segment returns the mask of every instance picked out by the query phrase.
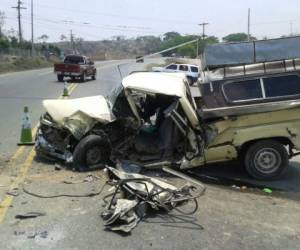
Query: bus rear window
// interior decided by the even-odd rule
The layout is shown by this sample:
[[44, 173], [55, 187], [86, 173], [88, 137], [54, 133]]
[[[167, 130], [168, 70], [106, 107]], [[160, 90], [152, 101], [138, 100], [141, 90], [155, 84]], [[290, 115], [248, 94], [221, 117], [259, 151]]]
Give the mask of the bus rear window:
[[249, 80], [245, 81], [228, 83], [224, 85], [224, 93], [228, 100], [232, 102], [247, 101], [252, 100], [259, 99], [263, 98], [261, 86], [259, 78], [254, 80]]
[[287, 96], [300, 95], [300, 77], [297, 75], [290, 75], [286, 76], [274, 77], [269, 78], [265, 78], [263, 79], [266, 96], [266, 98], [279, 97]]

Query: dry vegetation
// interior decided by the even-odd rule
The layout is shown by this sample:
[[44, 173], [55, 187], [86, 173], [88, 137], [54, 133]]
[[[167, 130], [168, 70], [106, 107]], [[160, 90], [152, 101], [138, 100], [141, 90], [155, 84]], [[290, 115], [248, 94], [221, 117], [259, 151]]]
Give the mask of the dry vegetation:
[[38, 57], [34, 58], [18, 57], [6, 57], [0, 59], [0, 73], [14, 72], [19, 71], [34, 69], [49, 67], [52, 67], [54, 62], [55, 62], [55, 59], [46, 60], [46, 59]]

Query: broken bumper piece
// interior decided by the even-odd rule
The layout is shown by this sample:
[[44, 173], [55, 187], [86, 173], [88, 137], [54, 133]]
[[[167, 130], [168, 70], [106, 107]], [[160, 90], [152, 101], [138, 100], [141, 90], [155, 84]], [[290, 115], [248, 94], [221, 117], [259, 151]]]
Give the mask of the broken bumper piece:
[[70, 163], [73, 161], [73, 157], [72, 153], [66, 150], [67, 151], [63, 152], [52, 145], [44, 138], [42, 133], [41, 130], [38, 130], [36, 138], [35, 146], [35, 150], [40, 154], [48, 157], [55, 158], [62, 160], [68, 163]]
[[[148, 210], [151, 209], [157, 211], [164, 210], [168, 212], [175, 208], [180, 212], [180, 210], [176, 208], [191, 201], [195, 203], [195, 208], [187, 214], [192, 214], [196, 212], [198, 207], [197, 198], [204, 194], [205, 188], [200, 182], [195, 182], [190, 178], [184, 178], [186, 175], [180, 174], [182, 178], [186, 179], [194, 184], [187, 184], [180, 188], [173, 186], [158, 179], [139, 174], [129, 173], [119, 170], [113, 168], [107, 167], [107, 169], [110, 179], [109, 183], [113, 185], [114, 191], [105, 197], [112, 196], [109, 202], [105, 200], [106, 204], [106, 209], [101, 215], [104, 221], [104, 225], [107, 230], [129, 233], [139, 222], [142, 218], [146, 216]], [[172, 174], [179, 176], [174, 170]]]

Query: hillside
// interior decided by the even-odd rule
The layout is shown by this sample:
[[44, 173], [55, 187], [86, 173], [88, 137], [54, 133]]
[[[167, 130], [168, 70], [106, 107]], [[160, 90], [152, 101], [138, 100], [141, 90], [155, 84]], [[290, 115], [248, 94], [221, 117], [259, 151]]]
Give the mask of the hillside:
[[[141, 37], [137, 39], [124, 39], [114, 40], [92, 41], [85, 41], [81, 40], [75, 42], [75, 48], [78, 53], [81, 53], [92, 57], [93, 59], [102, 60], [134, 58], [139, 55], [143, 55], [158, 51], [160, 49], [161, 43], [160, 39], [155, 37], [152, 38], [150, 37], [145, 38]], [[54, 45], [58, 47], [67, 54], [72, 52], [72, 47], [70, 42], [59, 42]]]

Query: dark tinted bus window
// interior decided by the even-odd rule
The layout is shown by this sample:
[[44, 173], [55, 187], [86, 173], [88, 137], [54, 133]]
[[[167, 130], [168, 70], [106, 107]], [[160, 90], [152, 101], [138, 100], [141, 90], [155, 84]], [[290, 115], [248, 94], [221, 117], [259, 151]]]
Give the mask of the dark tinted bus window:
[[299, 76], [295, 75], [287, 75], [289, 76], [284, 76], [268, 78], [263, 78], [266, 96], [267, 97], [276, 97], [294, 95], [299, 95], [300, 93], [300, 80]]
[[251, 80], [240, 82], [235, 82], [227, 84], [224, 85], [224, 91], [226, 96], [229, 100], [230, 101], [247, 101], [247, 100], [263, 98], [261, 89], [260, 80], [258, 79], [256, 80]]

